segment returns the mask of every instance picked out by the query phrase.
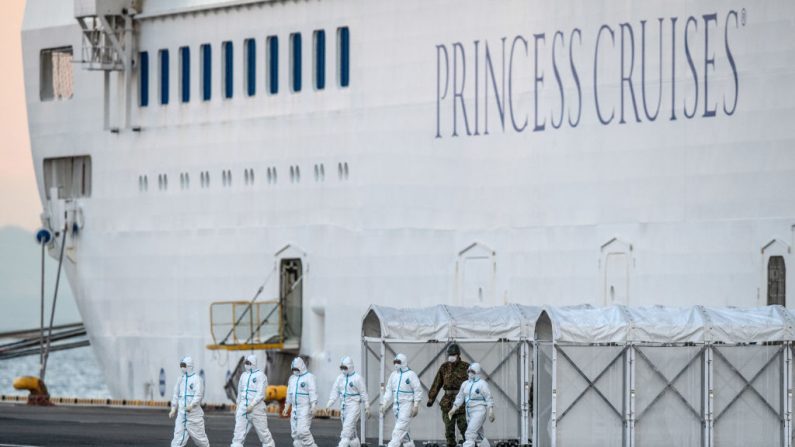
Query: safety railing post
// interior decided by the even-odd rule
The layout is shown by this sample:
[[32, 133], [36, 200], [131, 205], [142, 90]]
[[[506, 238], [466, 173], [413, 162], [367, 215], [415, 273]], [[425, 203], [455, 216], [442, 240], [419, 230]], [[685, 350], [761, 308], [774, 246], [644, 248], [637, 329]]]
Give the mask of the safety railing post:
[[635, 396], [636, 392], [635, 387], [635, 349], [634, 345], [629, 345], [625, 357], [625, 385], [624, 389], [625, 407], [624, 413], [625, 419], [625, 445], [628, 447], [634, 447], [635, 443]]
[[540, 358], [538, 342], [534, 340], [533, 343], [533, 375], [530, 383], [534, 390], [532, 406], [532, 446], [538, 446], [539, 441], [538, 437], [539, 429], [539, 423], [537, 415], [539, 406], [538, 401], [539, 391], [537, 378], [539, 373], [539, 366]]
[[783, 405], [784, 420], [783, 435], [783, 445], [786, 447], [792, 447], [792, 371], [792, 355], [791, 342], [787, 341], [783, 353], [784, 358], [782, 375]]
[[552, 387], [551, 404], [551, 415], [550, 428], [551, 426], [550, 440], [551, 447], [557, 447], [557, 442], [556, 438], [557, 430], [557, 347], [553, 342], [551, 345], [552, 367], [552, 376], [551, 383]]
[[703, 421], [703, 443], [704, 447], [712, 447], [714, 440], [713, 430], [714, 426], [714, 399], [713, 376], [713, 349], [712, 345], [707, 345], [704, 350], [703, 359], [702, 391], [703, 401], [702, 401], [704, 420]]
[[529, 417], [528, 410], [528, 397], [527, 393], [528, 375], [527, 365], [528, 361], [527, 341], [523, 339], [519, 342], [521, 343], [520, 358], [519, 362], [520, 364], [520, 388], [519, 392], [521, 401], [520, 442], [521, 445], [526, 445], [528, 442], [528, 421]]
[[[382, 338], [380, 346], [380, 373], [379, 398], [379, 402], [383, 402], [384, 397], [385, 385], [385, 342]], [[378, 445], [383, 447], [384, 443], [384, 413], [379, 411], [379, 422]]]

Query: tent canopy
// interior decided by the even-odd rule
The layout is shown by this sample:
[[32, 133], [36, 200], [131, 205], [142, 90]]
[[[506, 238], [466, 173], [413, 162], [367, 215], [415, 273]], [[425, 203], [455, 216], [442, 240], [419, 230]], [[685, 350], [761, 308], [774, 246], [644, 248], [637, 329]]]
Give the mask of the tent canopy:
[[721, 343], [734, 344], [793, 340], [795, 333], [793, 329], [793, 314], [781, 306], [746, 308], [727, 307], [713, 308], [698, 306], [680, 308], [656, 306], [648, 307], [631, 307], [616, 305], [599, 309], [591, 306], [565, 307], [544, 307], [536, 326], [536, 340], [578, 344], [675, 343]]
[[423, 308], [402, 309], [372, 305], [365, 315], [362, 325], [362, 335], [366, 337], [411, 341], [466, 339], [489, 340], [516, 340], [533, 338], [535, 322], [541, 312], [541, 308], [514, 304], [493, 307], [463, 307], [440, 305]]

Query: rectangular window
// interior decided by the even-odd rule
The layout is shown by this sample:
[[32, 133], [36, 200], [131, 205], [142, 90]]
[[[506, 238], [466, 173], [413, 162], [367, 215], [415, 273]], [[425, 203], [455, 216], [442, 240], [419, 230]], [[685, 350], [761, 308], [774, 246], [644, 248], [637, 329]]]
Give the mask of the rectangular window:
[[211, 95], [212, 89], [211, 90], [212, 75], [211, 71], [212, 63], [212, 53], [210, 44], [202, 44], [200, 48], [201, 52], [201, 73], [202, 95], [202, 101], [208, 101], [211, 99]]
[[148, 52], [145, 51], [140, 53], [139, 58], [139, 103], [140, 107], [147, 107], [149, 102], [149, 63]]
[[222, 47], [224, 64], [223, 79], [223, 89], [225, 98], [232, 98], [233, 94], [233, 45], [231, 41], [224, 41]]
[[301, 33], [294, 33], [290, 35], [290, 45], [291, 49], [290, 53], [291, 59], [291, 87], [293, 92], [301, 92], [301, 67]]
[[246, 92], [249, 97], [254, 96], [256, 92], [256, 41], [253, 39], [246, 39], [244, 43], [246, 54], [246, 61], [245, 65], [246, 71]]
[[349, 69], [350, 65], [350, 52], [349, 45], [350, 47], [349, 28], [347, 27], [338, 28], [338, 70], [338, 78], [340, 87], [349, 87], [350, 75]]
[[190, 101], [190, 52], [189, 47], [185, 46], [180, 48], [180, 82], [181, 100], [184, 104]]
[[[47, 199], [65, 199], [85, 197], [91, 197], [91, 182], [92, 178], [91, 165], [91, 156], [85, 156], [46, 158], [43, 161], [45, 190]], [[57, 190], [57, 197], [52, 197], [52, 189]]]
[[40, 101], [64, 100], [72, 98], [73, 94], [73, 75], [72, 58], [73, 52], [72, 47], [61, 47], [41, 50], [40, 57]]
[[316, 30], [313, 35], [314, 39], [314, 72], [315, 90], [323, 90], [325, 87], [325, 30]]
[[267, 38], [267, 49], [268, 71], [268, 88], [270, 94], [278, 94], [278, 36], [274, 35]]
[[160, 103], [166, 106], [169, 102], [169, 52], [166, 48], [159, 51], [160, 71]]

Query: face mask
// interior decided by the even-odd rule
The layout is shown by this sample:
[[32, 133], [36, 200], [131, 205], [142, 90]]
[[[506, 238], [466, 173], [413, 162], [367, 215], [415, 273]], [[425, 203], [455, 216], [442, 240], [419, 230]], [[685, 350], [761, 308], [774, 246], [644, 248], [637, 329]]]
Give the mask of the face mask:
[[300, 374], [300, 370], [296, 369], [292, 369], [292, 373], [294, 376], [298, 376]]
[[252, 365], [248, 362], [247, 361], [244, 365], [244, 369], [246, 372], [250, 372], [252, 369]]
[[344, 366], [341, 366], [340, 369], [341, 372], [345, 374], [349, 373], [348, 372], [348, 368]]
[[400, 371], [401, 369], [401, 364], [399, 363], [395, 363], [394, 366], [395, 371]]
[[180, 369], [183, 374], [186, 374], [187, 372], [187, 368], [185, 367], [181, 367]]
[[450, 355], [452, 356], [448, 356], [448, 362], [456, 362], [457, 360], [457, 356]]
[[468, 375], [469, 379], [474, 379], [476, 375], [475, 374], [474, 372], [470, 371], [468, 371]]

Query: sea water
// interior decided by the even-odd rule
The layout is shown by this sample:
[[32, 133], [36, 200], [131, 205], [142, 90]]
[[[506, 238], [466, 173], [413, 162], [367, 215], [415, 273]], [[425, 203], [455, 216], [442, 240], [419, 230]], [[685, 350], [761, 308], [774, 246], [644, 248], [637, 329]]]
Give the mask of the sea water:
[[[52, 397], [104, 398], [111, 397], [98, 363], [91, 346], [74, 349], [49, 353], [45, 382]], [[12, 385], [14, 378], [21, 376], [39, 376], [39, 355], [34, 355], [0, 361], [0, 394], [7, 395], [28, 395], [28, 390], [15, 390]]]

